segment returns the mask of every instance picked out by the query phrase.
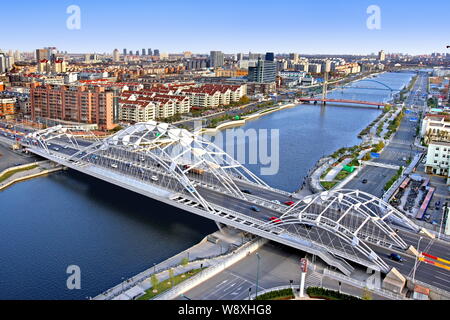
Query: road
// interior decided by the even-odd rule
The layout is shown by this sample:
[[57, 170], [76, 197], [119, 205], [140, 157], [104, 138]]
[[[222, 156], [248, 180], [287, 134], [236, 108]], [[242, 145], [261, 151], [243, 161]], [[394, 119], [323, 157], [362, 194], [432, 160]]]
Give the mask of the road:
[[[200, 194], [208, 201], [217, 205], [240, 213], [266, 223], [272, 217], [280, 217], [283, 212], [279, 210], [280, 206], [269, 203], [274, 200], [282, 202], [293, 200], [287, 194], [241, 183], [237, 180], [238, 185], [251, 191], [253, 195], [266, 200], [266, 204], [259, 207], [259, 213], [251, 209], [255, 205], [250, 196], [246, 199], [226, 194], [201, 185], [208, 182], [213, 185], [218, 185], [211, 175], [195, 175], [191, 174], [190, 178], [197, 181], [197, 188]], [[93, 165], [105, 168], [122, 174], [141, 177], [145, 182], [163, 187], [169, 185], [180, 185], [174, 178], [168, 175], [150, 158], [139, 159], [139, 155], [132, 155], [111, 149], [108, 155], [101, 155], [87, 160]], [[406, 143], [408, 138], [412, 138], [410, 123], [403, 121], [404, 130], [400, 130], [394, 138], [392, 150], [388, 147], [380, 160], [391, 161], [401, 161], [396, 159], [398, 150], [402, 148], [406, 150], [410, 149], [410, 145]], [[387, 181], [392, 170], [370, 166], [368, 174], [370, 183], [352, 188], [359, 189], [372, 193], [385, 184], [380, 183], [376, 184], [371, 182], [378, 180], [380, 176], [384, 176]], [[56, 139], [50, 147], [54, 151], [67, 156], [72, 155], [78, 151], [69, 146], [67, 139]], [[427, 278], [437, 269], [431, 265], [420, 264], [417, 277], [435, 283], [438, 278]], [[428, 253], [445, 258], [449, 248], [443, 244], [431, 243]], [[396, 263], [387, 258], [391, 251], [372, 245], [373, 250], [378, 253], [382, 259], [391, 266], [398, 267]], [[410, 272], [414, 265], [414, 259], [408, 259], [400, 266], [404, 272]], [[318, 230], [309, 231], [300, 229], [300, 234], [305, 235], [309, 232], [313, 237], [320, 238]], [[411, 234], [407, 236], [410, 244], [415, 245], [420, 237]], [[440, 286], [448, 291], [450, 285], [441, 280]], [[412, 94], [408, 99], [408, 104], [413, 102]], [[327, 241], [332, 242], [334, 237], [329, 237]], [[86, 146], [91, 142], [86, 142], [82, 144]], [[416, 87], [422, 83], [418, 81]], [[11, 141], [16, 137], [10, 137]], [[362, 188], [371, 188], [366, 190]]]

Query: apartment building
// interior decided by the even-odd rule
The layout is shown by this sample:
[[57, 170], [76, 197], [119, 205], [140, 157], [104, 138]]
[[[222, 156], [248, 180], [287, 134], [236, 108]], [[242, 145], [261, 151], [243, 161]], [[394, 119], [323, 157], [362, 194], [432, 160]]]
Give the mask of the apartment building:
[[238, 101], [247, 94], [247, 85], [233, 85], [211, 84], [204, 84], [202, 85], [196, 86], [179, 90], [178, 93], [189, 97], [191, 106], [193, 107], [208, 108], [216, 108], [220, 106], [224, 106]]
[[178, 114], [184, 114], [190, 112], [190, 100], [188, 97], [180, 95], [176, 95], [171, 91], [159, 90], [155, 88], [150, 90], [136, 91], [127, 91], [122, 94], [119, 101], [119, 120], [129, 122], [146, 122], [152, 120], [168, 118]]
[[422, 121], [421, 136], [424, 137], [425, 143], [427, 143], [432, 140], [441, 140], [444, 138], [450, 138], [450, 115], [437, 115], [427, 114]]
[[450, 172], [449, 168], [450, 160], [450, 142], [443, 142], [431, 141], [429, 145], [425, 169], [427, 174], [432, 174], [437, 175], [444, 176], [448, 178], [447, 184], [450, 184]]
[[2, 97], [0, 95], [0, 118], [8, 118], [14, 116], [16, 112], [15, 108], [16, 102], [16, 98]]
[[30, 91], [31, 107], [31, 114], [34, 121], [41, 119], [48, 119], [90, 124], [97, 124], [101, 130], [110, 130], [115, 128], [113, 110], [113, 93], [100, 86], [91, 87], [80, 85], [81, 86], [59, 85], [44, 85], [32, 84]]

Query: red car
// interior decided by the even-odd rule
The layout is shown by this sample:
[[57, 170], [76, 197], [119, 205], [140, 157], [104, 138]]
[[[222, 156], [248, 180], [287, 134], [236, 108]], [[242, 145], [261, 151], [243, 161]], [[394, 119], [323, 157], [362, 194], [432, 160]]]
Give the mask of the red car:
[[292, 201], [288, 201], [284, 203], [284, 204], [288, 206], [292, 206], [296, 203]]
[[278, 224], [282, 223], [282, 220], [278, 218], [274, 217], [269, 218], [270, 221]]

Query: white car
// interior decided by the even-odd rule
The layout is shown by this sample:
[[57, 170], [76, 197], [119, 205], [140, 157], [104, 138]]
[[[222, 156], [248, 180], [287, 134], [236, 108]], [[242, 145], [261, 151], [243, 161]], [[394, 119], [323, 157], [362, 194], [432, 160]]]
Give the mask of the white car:
[[116, 164], [111, 164], [111, 167], [117, 169], [118, 167], [118, 165]]
[[272, 203], [279, 205], [281, 205], [281, 202], [277, 200], [273, 200]]
[[152, 176], [151, 180], [156, 182], [160, 180], [159, 179], [157, 176]]

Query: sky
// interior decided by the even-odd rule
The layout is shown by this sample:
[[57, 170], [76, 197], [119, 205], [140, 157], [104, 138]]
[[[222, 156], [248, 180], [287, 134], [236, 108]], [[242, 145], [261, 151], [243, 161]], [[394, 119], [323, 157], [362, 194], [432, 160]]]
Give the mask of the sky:
[[[52, 46], [71, 53], [95, 53], [111, 52], [117, 48], [121, 53], [124, 48], [135, 51], [144, 48], [156, 48], [165, 53], [176, 53], [187, 51], [198, 53], [207, 53], [212, 50], [219, 50], [228, 53], [248, 52], [261, 53], [268, 52], [285, 53], [294, 52], [302, 54], [368, 54], [384, 50], [389, 53], [400, 52], [414, 54], [437, 52], [448, 52], [445, 45], [450, 45], [450, 0], [425, 1], [411, 0], [272, 0], [171, 0], [167, 1], [143, 0], [114, 1], [108, 0], [45, 0], [35, 1], [27, 0], [18, 8], [14, 1], [4, 1], [1, 6], [2, 16], [0, 20], [0, 49], [7, 50], [33, 51], [37, 48]], [[67, 29], [67, 20], [72, 16], [66, 12], [70, 5], [77, 5], [80, 9], [81, 29]], [[372, 15], [366, 12], [371, 4], [380, 8], [380, 29], [367, 28], [367, 21]]]

